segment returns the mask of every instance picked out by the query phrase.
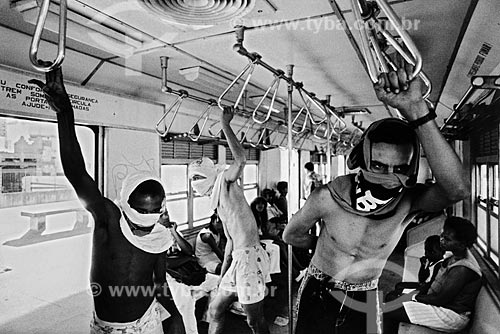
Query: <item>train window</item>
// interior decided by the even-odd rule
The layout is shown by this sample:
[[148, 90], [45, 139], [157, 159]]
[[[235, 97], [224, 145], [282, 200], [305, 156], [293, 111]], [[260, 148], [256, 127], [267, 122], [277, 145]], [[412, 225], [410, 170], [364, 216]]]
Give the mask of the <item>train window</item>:
[[244, 169], [243, 176], [243, 184], [245, 197], [250, 204], [258, 195], [258, 167], [257, 163], [250, 163], [248, 161]]
[[[63, 201], [76, 200], [76, 195], [63, 173], [62, 167], [59, 155], [59, 148], [57, 134], [57, 124], [48, 122], [25, 120], [0, 116], [0, 169], [1, 175], [0, 182], [1, 196], [0, 207], [19, 207]], [[87, 171], [90, 175], [94, 177], [95, 161], [95, 134], [89, 127], [77, 126], [76, 131], [84, 157]]]
[[489, 163], [479, 163], [474, 166], [474, 170], [476, 190], [476, 217], [478, 237], [478, 245], [488, 262], [498, 271], [499, 267], [499, 224], [498, 220], [499, 194], [498, 184], [499, 170], [498, 163], [487, 162]]
[[180, 230], [187, 228], [188, 216], [188, 187], [187, 168], [187, 164], [175, 164], [173, 165], [162, 165], [161, 170], [161, 178], [166, 188], [167, 206], [169, 214], [171, 220], [177, 222]]
[[[32, 299], [22, 299], [28, 296], [34, 296], [33, 290], [43, 286], [52, 293], [50, 298], [63, 298], [79, 290], [83, 285], [79, 278], [89, 276], [89, 256], [92, 242], [89, 224], [90, 215], [83, 213], [81, 203], [63, 173], [59, 152], [57, 124], [49, 122], [19, 119], [0, 116], [0, 273], [5, 266], [11, 270], [8, 282], [15, 282], [15, 289], [9, 289], [17, 292], [8, 299], [20, 299], [20, 304], [15, 304], [15, 311], [17, 315], [30, 312], [40, 305]], [[96, 136], [92, 128], [77, 125], [76, 131], [86, 165], [87, 172], [94, 178], [96, 162]], [[34, 276], [42, 285], [32, 285]], [[75, 261], [81, 265], [74, 266]], [[8, 290], [3, 289], [2, 294]]]

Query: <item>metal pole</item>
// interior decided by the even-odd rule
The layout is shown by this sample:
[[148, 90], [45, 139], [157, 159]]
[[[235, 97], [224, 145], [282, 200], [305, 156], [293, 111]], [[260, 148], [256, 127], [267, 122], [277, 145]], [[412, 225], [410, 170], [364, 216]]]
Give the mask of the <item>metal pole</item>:
[[[326, 175], [327, 177], [327, 182], [330, 182], [332, 179], [332, 175], [331, 170], [332, 166], [331, 161], [331, 143], [330, 139], [331, 135], [331, 117], [329, 114], [327, 121], [327, 132], [326, 155], [326, 159], [327, 159], [326, 163], [327, 167], [327, 171]], [[331, 95], [326, 95], [326, 105], [330, 105], [331, 97]]]
[[[289, 64], [291, 65], [287, 65], [288, 89], [288, 95], [287, 122], [288, 144], [288, 177], [289, 189], [292, 189], [291, 175], [292, 161], [293, 156], [292, 155], [293, 150], [292, 125], [293, 94], [293, 69], [294, 65]], [[288, 302], [289, 334], [293, 334], [293, 307], [292, 284], [293, 279], [292, 272], [292, 264], [293, 266], [292, 257], [293, 255], [292, 250], [292, 246], [288, 244]], [[291, 219], [292, 215], [292, 209], [289, 204], [288, 211], [288, 223]], [[290, 205], [290, 190], [288, 193], [288, 202]]]

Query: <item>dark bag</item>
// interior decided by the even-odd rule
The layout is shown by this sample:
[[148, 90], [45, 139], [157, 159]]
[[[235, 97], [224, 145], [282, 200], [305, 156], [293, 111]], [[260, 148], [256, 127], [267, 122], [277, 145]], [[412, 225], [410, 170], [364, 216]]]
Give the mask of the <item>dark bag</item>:
[[177, 281], [190, 286], [197, 286], [201, 284], [205, 280], [206, 274], [206, 269], [200, 266], [197, 261], [196, 257], [184, 255], [175, 256], [167, 257], [167, 267], [166, 272], [171, 276]]

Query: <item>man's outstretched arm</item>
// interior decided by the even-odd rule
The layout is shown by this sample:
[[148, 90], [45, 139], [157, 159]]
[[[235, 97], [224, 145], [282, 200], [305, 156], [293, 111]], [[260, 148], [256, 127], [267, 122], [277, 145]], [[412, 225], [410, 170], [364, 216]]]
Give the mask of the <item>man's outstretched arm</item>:
[[221, 119], [222, 127], [228, 143], [229, 147], [234, 158], [234, 162], [225, 173], [225, 180], [228, 182], [235, 182], [239, 178], [243, 171], [246, 161], [245, 151], [243, 147], [239, 141], [231, 128], [230, 123], [234, 116], [234, 108], [230, 107], [224, 107]]
[[37, 85], [43, 90], [48, 103], [56, 113], [58, 124], [58, 131], [60, 151], [60, 155], [64, 173], [71, 184], [87, 209], [91, 210], [94, 205], [102, 202], [102, 196], [95, 182], [86, 171], [85, 164], [79, 143], [76, 136], [74, 120], [74, 112], [64, 86], [61, 67], [50, 72], [46, 73], [46, 84], [38, 80], [30, 80], [29, 82]]
[[283, 233], [283, 239], [286, 243], [296, 247], [302, 248], [313, 249], [315, 248], [318, 237], [309, 233], [309, 231], [314, 225], [322, 217], [324, 209], [323, 206], [327, 206], [331, 200], [331, 196], [329, 192], [325, 187], [321, 187], [313, 192], [306, 201], [304, 205], [297, 213], [293, 215], [289, 222], [286, 226]]
[[[437, 183], [432, 186], [416, 201], [412, 210], [437, 211], [467, 197], [469, 193], [470, 183], [467, 173], [456, 153], [446, 141], [434, 120], [430, 120], [418, 126], [416, 131], [424, 150], [431, 169]], [[412, 66], [407, 66], [406, 71], [401, 69], [397, 72], [392, 72], [387, 75], [382, 75], [378, 84], [374, 85], [378, 99], [399, 110], [406, 119], [411, 122], [426, 116], [429, 112], [426, 102], [422, 99], [422, 82], [418, 77], [408, 82], [408, 73], [411, 73]]]

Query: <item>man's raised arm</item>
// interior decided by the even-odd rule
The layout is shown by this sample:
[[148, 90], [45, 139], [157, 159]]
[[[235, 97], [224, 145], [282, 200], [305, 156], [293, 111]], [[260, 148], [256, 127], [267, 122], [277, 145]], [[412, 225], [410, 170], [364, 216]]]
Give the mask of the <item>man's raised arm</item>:
[[33, 79], [28, 82], [35, 84], [41, 88], [44, 93], [48, 103], [57, 114], [59, 142], [61, 161], [65, 175], [75, 190], [78, 196], [83, 202], [84, 206], [89, 209], [103, 198], [95, 182], [86, 171], [85, 164], [79, 143], [76, 136], [74, 120], [74, 114], [69, 97], [66, 92], [63, 81], [62, 72], [61, 67], [46, 73], [46, 83]]
[[245, 151], [243, 147], [239, 141], [231, 128], [230, 123], [234, 116], [234, 108], [230, 107], [224, 107], [221, 119], [222, 127], [228, 143], [230, 149], [234, 158], [234, 162], [225, 173], [225, 180], [229, 182], [235, 182], [241, 175], [245, 165], [246, 161]]
[[467, 197], [470, 190], [470, 182], [466, 171], [456, 153], [446, 141], [434, 120], [422, 96], [421, 90], [422, 82], [418, 77], [409, 82], [407, 73], [411, 73], [412, 66], [407, 66], [406, 70], [401, 70], [380, 76], [380, 82], [374, 86], [378, 99], [399, 110], [404, 117], [413, 125], [425, 152], [428, 161], [433, 174], [436, 179], [436, 184], [432, 186], [416, 201], [412, 210], [437, 211], [446, 207]]

